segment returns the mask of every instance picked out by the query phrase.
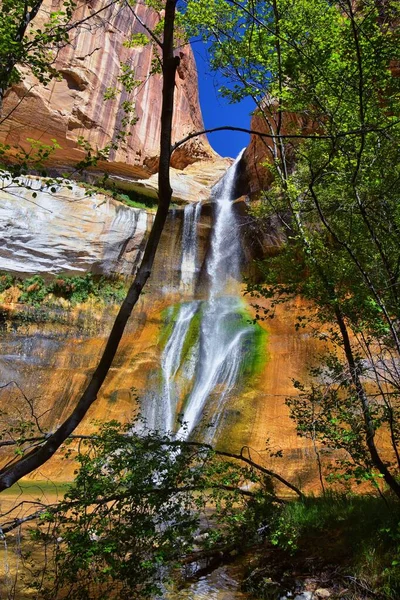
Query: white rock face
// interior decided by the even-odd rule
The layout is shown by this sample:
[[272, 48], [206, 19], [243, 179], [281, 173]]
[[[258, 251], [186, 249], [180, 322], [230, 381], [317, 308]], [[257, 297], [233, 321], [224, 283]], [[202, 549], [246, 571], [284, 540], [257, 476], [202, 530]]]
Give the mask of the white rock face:
[[[195, 203], [209, 199], [212, 187], [220, 180], [231, 165], [234, 160], [227, 158], [216, 158], [211, 161], [204, 161], [191, 165], [180, 171], [171, 167], [170, 170], [170, 178], [172, 190], [172, 201], [180, 204]], [[110, 175], [110, 180], [116, 184], [117, 188], [131, 190], [138, 192], [157, 199], [158, 189], [158, 174], [154, 174], [146, 179], [133, 180], [115, 175]]]
[[88, 271], [107, 274], [114, 272], [128, 274], [132, 272], [141, 256], [146, 232], [150, 229], [154, 216], [143, 210], [128, 207], [102, 194], [87, 196], [85, 189], [71, 183], [72, 189], [58, 185], [54, 194], [39, 178], [26, 178], [21, 185], [0, 181], [0, 234], [2, 241], [0, 248], [0, 270], [23, 274], [46, 273], [76, 273]]

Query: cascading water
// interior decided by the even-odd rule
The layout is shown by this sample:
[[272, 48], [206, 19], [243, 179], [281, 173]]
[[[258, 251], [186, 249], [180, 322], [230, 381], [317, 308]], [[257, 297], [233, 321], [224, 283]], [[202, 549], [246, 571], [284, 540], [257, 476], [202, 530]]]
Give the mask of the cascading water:
[[181, 279], [181, 287], [185, 291], [187, 290], [192, 291], [196, 273], [197, 261], [197, 227], [201, 212], [201, 203], [200, 203], [186, 205], [184, 209], [183, 234], [182, 239]]
[[175, 377], [179, 368], [184, 344], [192, 320], [198, 309], [199, 302], [190, 302], [181, 305], [175, 324], [164, 350], [162, 358], [163, 388], [163, 394], [162, 401], [163, 405], [162, 416], [162, 421], [158, 426], [167, 431], [173, 431], [176, 418], [176, 410], [178, 395], [176, 388]]
[[[181, 438], [187, 438], [200, 423], [207, 417], [208, 422], [200, 434], [203, 441], [211, 441], [217, 431], [227, 398], [237, 383], [253, 340], [254, 329], [243, 316], [243, 306], [239, 295], [241, 250], [238, 227], [233, 205], [235, 180], [243, 150], [220, 182], [214, 187], [212, 195], [215, 209], [215, 216], [209, 256], [206, 265], [209, 281], [208, 300], [192, 300], [171, 308], [167, 317], [168, 338], [165, 344], [161, 361], [162, 379], [161, 399], [153, 399], [151, 413], [146, 415], [149, 427], [170, 432]], [[184, 219], [181, 270], [181, 289], [193, 286], [196, 272], [197, 226], [202, 206], [198, 204], [185, 208]]]

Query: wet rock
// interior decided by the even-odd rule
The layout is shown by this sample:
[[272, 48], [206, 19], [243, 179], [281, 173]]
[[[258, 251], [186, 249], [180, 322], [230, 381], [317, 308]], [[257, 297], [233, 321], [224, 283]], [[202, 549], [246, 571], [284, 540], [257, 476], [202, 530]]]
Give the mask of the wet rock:
[[[74, 184], [68, 186], [51, 186], [53, 192], [38, 178], [28, 178], [19, 184], [0, 190], [0, 233], [3, 242], [0, 251], [0, 263], [3, 270], [18, 274], [51, 273], [75, 273], [91, 271], [106, 274], [117, 272], [125, 274], [131, 274], [142, 253], [144, 240], [155, 216], [139, 209], [129, 207], [102, 194], [87, 195], [87, 190]], [[15, 301], [14, 297], [8, 300]]]
[[[174, 203], [181, 204], [191, 203], [208, 200], [210, 197], [212, 187], [223, 175], [231, 163], [231, 159], [221, 158], [215, 158], [217, 159], [205, 161], [188, 166], [183, 172], [171, 167], [170, 171], [170, 175], [172, 191], [172, 200]], [[158, 197], [158, 175], [155, 174], [148, 178], [135, 180], [131, 178], [110, 175], [110, 180], [121, 190], [135, 191], [155, 199]]]
[[314, 600], [314, 597], [313, 592], [309, 591], [304, 591], [294, 596], [294, 600]]
[[263, 597], [268, 600], [279, 600], [281, 597], [282, 589], [280, 584], [274, 581], [268, 577], [264, 577], [259, 588], [259, 592], [261, 592]]
[[314, 594], [317, 599], [325, 599], [330, 597], [331, 596], [331, 592], [327, 589], [323, 588], [318, 588], [320, 589], [315, 590]]

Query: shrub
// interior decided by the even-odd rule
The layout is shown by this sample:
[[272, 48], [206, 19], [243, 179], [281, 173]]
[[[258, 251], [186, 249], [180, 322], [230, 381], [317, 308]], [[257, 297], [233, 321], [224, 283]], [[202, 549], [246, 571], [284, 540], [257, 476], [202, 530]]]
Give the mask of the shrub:
[[44, 278], [38, 275], [34, 275], [33, 277], [28, 278], [23, 281], [21, 285], [23, 292], [20, 298], [22, 302], [26, 302], [34, 305], [42, 303], [45, 298], [49, 293], [49, 290], [45, 283]]
[[14, 285], [15, 278], [11, 275], [8, 273], [1, 273], [0, 276], [0, 293], [2, 293]]

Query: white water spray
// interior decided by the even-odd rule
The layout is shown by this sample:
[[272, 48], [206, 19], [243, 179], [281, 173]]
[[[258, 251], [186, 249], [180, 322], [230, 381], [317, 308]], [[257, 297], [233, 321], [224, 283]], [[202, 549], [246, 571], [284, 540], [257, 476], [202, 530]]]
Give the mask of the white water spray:
[[174, 380], [180, 365], [181, 357], [184, 344], [191, 321], [198, 309], [199, 302], [191, 302], [181, 305], [176, 320], [175, 325], [166, 345], [162, 357], [162, 362], [161, 366], [163, 375], [163, 395], [162, 399], [163, 405], [163, 422], [158, 425], [166, 431], [172, 431], [174, 427], [176, 416], [176, 408], [178, 396]]

